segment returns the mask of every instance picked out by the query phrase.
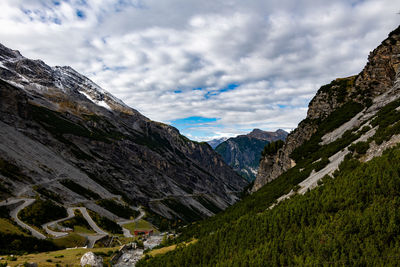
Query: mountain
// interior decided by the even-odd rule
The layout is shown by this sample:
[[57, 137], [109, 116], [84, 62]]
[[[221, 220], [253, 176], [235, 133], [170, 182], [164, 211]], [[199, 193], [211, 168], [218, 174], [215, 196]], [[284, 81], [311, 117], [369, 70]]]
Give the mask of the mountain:
[[70, 180], [103, 198], [119, 198], [135, 205], [143, 205], [147, 210], [170, 219], [177, 219], [191, 221], [211, 215], [229, 206], [238, 200], [238, 194], [247, 183], [244, 179], [235, 173], [208, 144], [191, 141], [180, 134], [177, 129], [168, 125], [150, 120], [109, 93], [84, 76], [69, 67], [51, 67], [39, 60], [31, 60], [22, 56], [19, 52], [0, 45], [0, 186], [2, 198], [9, 196], [29, 196], [58, 194], [63, 204], [67, 206], [73, 203], [83, 203], [95, 210], [103, 210], [86, 195], [65, 186], [65, 180]]
[[247, 135], [240, 135], [234, 138], [230, 138], [218, 145], [215, 149], [216, 152], [220, 154], [226, 163], [250, 182], [254, 180], [257, 174], [257, 171], [261, 154], [266, 144], [273, 141], [281, 140], [285, 140], [288, 133], [280, 129], [274, 132], [269, 132], [258, 129], [255, 129]]
[[228, 137], [220, 137], [222, 138], [213, 139], [209, 141], [206, 142], [214, 149], [220, 144], [228, 139]]
[[[381, 107], [397, 97], [396, 90], [392, 88], [395, 84], [398, 66], [398, 49], [396, 45], [398, 33], [397, 29], [377, 48], [370, 53], [367, 64], [361, 73], [356, 76], [334, 80], [330, 84], [322, 86], [309, 104], [307, 116], [288, 137], [283, 147], [278, 152], [266, 156], [262, 159], [254, 185], [253, 191], [257, 190], [267, 183], [275, 179], [280, 175], [297, 164], [299, 160], [304, 159], [308, 155], [336, 141], [349, 131], [361, 126], [371, 126], [371, 118], [373, 118]], [[330, 158], [332, 168], [329, 173], [333, 172], [344, 156], [343, 154], [340, 159], [334, 161]], [[368, 131], [368, 135], [373, 134]]]
[[137, 266], [328, 266], [332, 265], [355, 266], [389, 266], [398, 264], [398, 248], [400, 244], [399, 214], [400, 210], [400, 137], [400, 26], [369, 55], [368, 63], [358, 75], [333, 81], [321, 87], [310, 103], [307, 116], [287, 138], [285, 142], [272, 142], [266, 146], [252, 194], [248, 195], [224, 212], [182, 230], [176, 244], [196, 240], [193, 244], [153, 258], [143, 259]]

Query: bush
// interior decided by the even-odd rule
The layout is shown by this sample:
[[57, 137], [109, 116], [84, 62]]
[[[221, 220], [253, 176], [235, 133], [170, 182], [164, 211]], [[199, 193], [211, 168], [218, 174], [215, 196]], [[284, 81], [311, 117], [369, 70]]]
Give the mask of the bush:
[[42, 240], [35, 238], [31, 236], [25, 236], [17, 234], [8, 234], [0, 232], [0, 255], [9, 254], [22, 254], [26, 252], [28, 253], [48, 251], [58, 250], [59, 248], [51, 242], [47, 240]]
[[72, 218], [68, 220], [64, 221], [60, 223], [63, 226], [68, 227], [72, 229], [75, 227], [73, 226], [81, 226], [87, 229], [91, 229], [90, 225], [88, 223], [79, 210], [75, 210], [75, 217]]
[[276, 140], [278, 141], [271, 142], [266, 145], [265, 146], [261, 154], [263, 158], [264, 157], [267, 155], [272, 155], [276, 154], [279, 149], [283, 147], [284, 143], [284, 141], [280, 140]]
[[134, 210], [127, 206], [122, 205], [112, 200], [108, 199], [102, 199], [98, 201], [95, 203], [106, 209], [112, 213], [118, 216], [123, 218], [130, 219], [131, 217], [135, 217], [139, 215], [141, 213], [139, 212]]
[[114, 234], [122, 234], [123, 232], [121, 226], [119, 225], [115, 222], [94, 212], [90, 210], [88, 210], [88, 212], [91, 217], [96, 223], [99, 227]]
[[59, 203], [61, 203], [62, 202], [60, 196], [57, 194], [53, 192], [48, 190], [45, 188], [41, 186], [34, 186], [33, 189], [37, 192], [43, 196], [47, 198], [55, 201]]
[[351, 152], [355, 152], [359, 154], [365, 154], [369, 148], [369, 143], [367, 142], [358, 142], [354, 144], [353, 144], [348, 148]]
[[69, 179], [63, 179], [65, 180], [61, 180], [60, 183], [72, 191], [87, 198], [96, 200], [97, 199], [101, 198], [100, 197], [98, 194], [87, 188], [85, 188], [73, 181]]
[[44, 223], [63, 218], [67, 217], [67, 212], [65, 208], [57, 205], [51, 200], [47, 200], [37, 199], [33, 204], [29, 206], [24, 209], [19, 213], [19, 217], [24, 221], [35, 226], [40, 227]]

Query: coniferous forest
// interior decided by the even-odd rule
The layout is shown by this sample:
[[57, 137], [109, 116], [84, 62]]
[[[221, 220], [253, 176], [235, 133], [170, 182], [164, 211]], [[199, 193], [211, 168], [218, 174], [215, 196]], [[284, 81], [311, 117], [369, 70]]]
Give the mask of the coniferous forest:
[[[263, 212], [257, 206], [255, 210], [243, 214], [238, 218], [231, 221], [226, 214], [223, 221], [219, 221], [208, 234], [193, 232], [194, 226], [189, 232], [199, 241], [158, 257], [142, 260], [138, 266], [294, 266], [302, 265], [317, 266], [339, 265], [344, 266], [396, 266], [400, 259], [400, 147], [386, 151], [382, 156], [363, 164], [349, 155], [332, 178], [326, 175], [321, 186], [303, 195], [296, 195], [290, 199], [279, 204], [273, 209], [269, 209], [270, 203], [266, 199]], [[251, 202], [252, 197], [242, 200]]]

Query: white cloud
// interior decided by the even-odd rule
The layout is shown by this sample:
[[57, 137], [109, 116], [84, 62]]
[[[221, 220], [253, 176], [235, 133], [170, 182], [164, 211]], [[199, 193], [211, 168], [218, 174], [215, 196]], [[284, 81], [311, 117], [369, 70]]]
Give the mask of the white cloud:
[[[220, 119], [214, 127], [207, 128], [212, 136], [221, 136], [242, 133], [254, 127], [265, 129], [285, 128], [292, 130], [305, 115], [307, 104], [320, 86], [335, 78], [357, 74], [365, 64], [368, 53], [380, 43], [399, 23], [399, 4], [391, 0], [339, 1], [306, 0], [298, 1], [205, 1], [184, 0], [146, 1], [80, 0], [60, 1], [40, 0], [1, 0], [0, 5], [0, 40], [5, 45], [19, 50], [27, 57], [42, 59], [50, 65], [68, 65], [85, 74], [97, 83], [151, 119], [169, 122], [179, 118], [198, 116]], [[221, 92], [229, 84], [238, 84], [237, 89]], [[196, 131], [184, 133], [195, 135]]]

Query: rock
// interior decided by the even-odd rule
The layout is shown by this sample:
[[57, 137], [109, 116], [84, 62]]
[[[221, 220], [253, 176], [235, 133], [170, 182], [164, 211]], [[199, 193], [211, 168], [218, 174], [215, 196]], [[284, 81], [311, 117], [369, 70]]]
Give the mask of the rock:
[[80, 263], [82, 267], [85, 266], [98, 267], [102, 267], [103, 265], [103, 261], [102, 257], [96, 255], [92, 252], [86, 252], [81, 258]]
[[278, 140], [285, 140], [288, 133], [283, 130], [278, 130], [274, 132], [269, 132], [258, 129], [255, 129], [248, 134], [230, 138], [219, 145], [214, 150], [221, 155], [225, 162], [233, 168], [237, 172], [251, 182], [256, 178], [258, 165], [260, 161], [261, 153], [268, 142], [272, 142]]
[[350, 101], [354, 101], [360, 103], [366, 103], [386, 93], [393, 86], [397, 75], [399, 75], [400, 57], [400, 39], [399, 28], [394, 31], [375, 49], [369, 55], [368, 62], [361, 73], [356, 76], [334, 80], [328, 85], [322, 86], [310, 103], [306, 119], [302, 121], [294, 131], [288, 135], [284, 146], [274, 155], [261, 159], [257, 176], [252, 189], [253, 192], [258, 190], [267, 183], [275, 179], [290, 168], [294, 166], [295, 162], [290, 158], [290, 154], [298, 147], [311, 138], [318, 128], [318, 123], [328, 117], [331, 113]]

